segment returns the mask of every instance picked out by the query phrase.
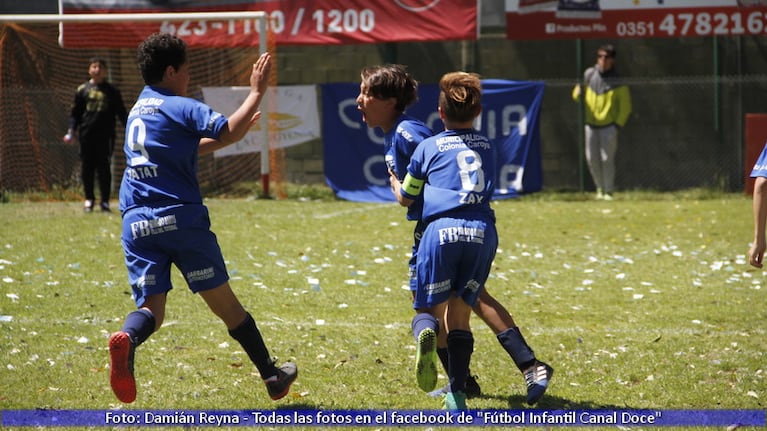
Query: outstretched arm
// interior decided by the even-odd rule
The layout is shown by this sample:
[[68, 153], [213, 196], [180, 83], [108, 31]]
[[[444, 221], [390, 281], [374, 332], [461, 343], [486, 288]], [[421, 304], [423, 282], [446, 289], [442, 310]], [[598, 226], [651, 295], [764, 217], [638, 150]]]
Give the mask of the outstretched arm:
[[756, 177], [754, 186], [753, 199], [753, 212], [754, 234], [753, 242], [749, 250], [749, 263], [753, 266], [759, 268], [763, 268], [763, 260], [765, 251], [767, 248], [767, 241], [765, 238], [765, 229], [767, 225], [767, 177]]
[[[199, 143], [198, 152], [199, 155], [203, 155], [208, 154], [223, 148], [231, 144], [209, 138], [202, 138]], [[254, 124], [261, 116], [261, 111], [258, 111], [254, 116]]]
[[250, 92], [242, 104], [228, 119], [228, 124], [222, 131], [218, 139], [224, 146], [238, 141], [243, 138], [250, 128], [254, 126], [261, 115], [258, 109], [262, 99], [268, 87], [268, 81], [271, 68], [271, 57], [269, 53], [263, 53], [252, 67], [252, 71], [250, 77]]

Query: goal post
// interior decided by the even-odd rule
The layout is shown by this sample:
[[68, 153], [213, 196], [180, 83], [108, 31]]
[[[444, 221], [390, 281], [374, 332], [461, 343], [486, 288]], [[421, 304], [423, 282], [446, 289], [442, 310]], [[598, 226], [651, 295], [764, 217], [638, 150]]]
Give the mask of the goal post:
[[[0, 25], [7, 24], [59, 24], [59, 45], [62, 45], [63, 24], [68, 23], [78, 24], [97, 23], [161, 22], [170, 22], [193, 21], [199, 22], [216, 21], [235, 21], [254, 20], [257, 24], [257, 31], [259, 35], [259, 52], [267, 52], [269, 48], [268, 44], [267, 13], [263, 11], [221, 11], [219, 12], [168, 12], [146, 13], [106, 13], [28, 14], [0, 14]], [[263, 114], [259, 120], [259, 137], [261, 144], [260, 155], [261, 185], [263, 197], [269, 197], [270, 167], [269, 99], [268, 92], [263, 97], [260, 108]]]
[[148, 22], [194, 20], [210, 20], [229, 19], [233, 20], [254, 19], [264, 22], [268, 15], [263, 11], [223, 11], [221, 12], [185, 12], [131, 13], [102, 13], [80, 14], [4, 14], [0, 15], [0, 22], [35, 23], [75, 23], [118, 22]]

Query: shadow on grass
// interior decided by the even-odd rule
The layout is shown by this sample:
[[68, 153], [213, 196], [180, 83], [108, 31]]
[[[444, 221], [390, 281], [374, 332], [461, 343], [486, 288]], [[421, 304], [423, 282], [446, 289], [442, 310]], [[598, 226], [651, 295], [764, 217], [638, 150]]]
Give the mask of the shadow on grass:
[[[477, 399], [493, 399], [508, 402], [508, 406], [510, 410], [534, 409], [551, 410], [630, 410], [633, 408], [625, 405], [621, 406], [597, 403], [586, 401], [576, 401], [554, 396], [544, 396], [539, 402], [532, 406], [526, 404], [524, 395], [516, 395], [510, 396], [506, 395], [484, 394]], [[275, 410], [287, 411], [326, 410], [326, 408], [317, 404], [309, 403], [299, 403], [281, 407]], [[354, 410], [354, 408], [338, 407], [341, 410]], [[471, 409], [471, 400], [468, 401], [469, 406]]]
[[606, 410], [623, 409], [632, 409], [632, 407], [624, 405], [620, 406], [593, 402], [585, 401], [574, 401], [569, 399], [548, 395], [544, 395], [535, 405], [531, 406], [526, 403], [526, 399], [524, 395], [510, 395], [483, 394], [478, 399], [493, 399], [508, 402], [509, 409], [539, 409], [554, 410], [558, 409], [577, 410], [608, 409]]
[[287, 411], [293, 411], [316, 410], [324, 410], [326, 409], [317, 404], [309, 403], [298, 403], [294, 404], [291, 404], [287, 406], [282, 406], [274, 410]]

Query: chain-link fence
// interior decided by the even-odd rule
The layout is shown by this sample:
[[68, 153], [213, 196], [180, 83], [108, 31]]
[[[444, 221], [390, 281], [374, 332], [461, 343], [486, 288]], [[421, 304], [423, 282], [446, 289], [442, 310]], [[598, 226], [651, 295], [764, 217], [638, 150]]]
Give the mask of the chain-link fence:
[[[625, 79], [631, 90], [633, 111], [628, 123], [619, 133], [616, 184], [619, 189], [646, 189], [666, 191], [697, 187], [708, 187], [729, 191], [742, 190], [745, 170], [744, 149], [744, 117], [746, 113], [767, 111], [760, 99], [767, 88], [767, 74], [758, 76], [639, 78]], [[547, 187], [570, 189], [593, 189], [589, 174], [583, 163], [583, 143], [581, 121], [581, 107], [571, 99], [572, 82], [547, 82], [541, 124], [543, 162], [547, 175], [544, 181]]]
[[[745, 114], [767, 112], [764, 101], [767, 79], [767, 41], [762, 38], [733, 37], [709, 39], [695, 38], [677, 39], [621, 40], [616, 64], [631, 89], [633, 114], [619, 135], [617, 190], [643, 189], [664, 191], [706, 186], [727, 191], [743, 190], [745, 174], [749, 169], [744, 160]], [[280, 47], [277, 54], [280, 84], [319, 84], [325, 82], [357, 82], [362, 65], [390, 62], [405, 63], [422, 83], [436, 82], [443, 72], [462, 69], [476, 71], [486, 78], [540, 80], [546, 82], [540, 125], [544, 188], [551, 190], [590, 190], [594, 188], [583, 160], [582, 107], [571, 99], [572, 87], [589, 64], [600, 41], [508, 41], [500, 35], [483, 37], [474, 42], [417, 43], [374, 46], [364, 45], [328, 47]], [[46, 192], [56, 188], [79, 188], [79, 160], [76, 147], [61, 143], [74, 90], [85, 78], [87, 58], [95, 54], [106, 58], [110, 64], [111, 80], [121, 89], [127, 105], [133, 102], [141, 87], [134, 63], [134, 50], [65, 50], [56, 45], [57, 25], [20, 26], [0, 26], [0, 189]], [[189, 56], [195, 68], [190, 88], [212, 85], [241, 85], [246, 81], [247, 65], [253, 53], [234, 50], [197, 50]], [[239, 182], [258, 182], [260, 171], [258, 153], [217, 159], [206, 155], [200, 162], [200, 180], [207, 193], [227, 192]], [[322, 166], [322, 141], [318, 140], [285, 150], [286, 169], [283, 179], [322, 182], [322, 175], [301, 175], [308, 159], [317, 159], [313, 166]], [[113, 182], [116, 186], [124, 163], [120, 149], [123, 132], [118, 130]]]

